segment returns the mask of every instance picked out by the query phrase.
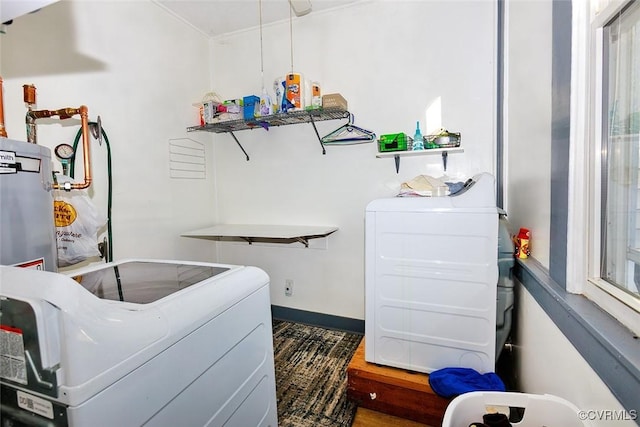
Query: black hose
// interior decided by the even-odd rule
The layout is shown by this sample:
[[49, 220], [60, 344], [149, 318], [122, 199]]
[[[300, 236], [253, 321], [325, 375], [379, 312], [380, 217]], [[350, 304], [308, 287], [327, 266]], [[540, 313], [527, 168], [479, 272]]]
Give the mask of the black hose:
[[[106, 262], [113, 261], [113, 247], [112, 222], [111, 218], [112, 204], [112, 171], [111, 150], [109, 140], [107, 134], [102, 127], [100, 130], [107, 149], [107, 163], [108, 185], [107, 216], [107, 225], [108, 247]], [[70, 177], [74, 179], [75, 159], [75, 155], [82, 132], [81, 128], [76, 135], [73, 145], [74, 155], [70, 164]], [[89, 122], [89, 125], [97, 125], [97, 122]]]
[[[107, 149], [107, 164], [108, 186], [107, 215], [107, 233], [108, 237], [107, 254], [105, 258], [105, 262], [113, 261], [113, 248], [112, 223], [111, 219], [112, 201], [112, 172], [111, 151], [108, 136], [101, 126], [100, 130]], [[76, 135], [73, 146], [74, 155], [70, 164], [70, 177], [74, 179], [75, 159], [75, 155], [82, 132], [81, 128]], [[120, 301], [124, 301], [122, 286], [118, 266], [114, 266], [114, 270], [117, 286]], [[97, 122], [89, 122], [89, 125], [97, 126]]]

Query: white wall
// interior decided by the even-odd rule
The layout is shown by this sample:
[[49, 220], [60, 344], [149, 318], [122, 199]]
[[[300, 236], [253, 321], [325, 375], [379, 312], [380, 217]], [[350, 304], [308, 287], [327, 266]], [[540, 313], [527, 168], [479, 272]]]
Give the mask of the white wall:
[[507, 166], [505, 208], [515, 234], [522, 227], [531, 229], [531, 255], [545, 266], [549, 268], [550, 214], [551, 116], [551, 54], [552, 50], [551, 1], [506, 1], [506, 49], [505, 62], [506, 124]]
[[[606, 385], [593, 370], [577, 350], [560, 331], [524, 287], [519, 286], [517, 304], [519, 314], [517, 336], [520, 337], [515, 350], [517, 354], [519, 383], [522, 391], [541, 394], [547, 393], [562, 397], [573, 403], [580, 409], [586, 411], [623, 411], [623, 407], [617, 400]], [[637, 425], [634, 421], [628, 420], [615, 421], [615, 427], [632, 427]], [[593, 426], [611, 427], [613, 421], [609, 420], [593, 421]]]
[[[294, 53], [294, 70], [320, 82], [324, 93], [340, 93], [346, 98], [357, 125], [380, 134], [402, 132], [413, 135], [417, 119], [425, 131], [425, 111], [437, 98], [442, 100], [442, 127], [462, 133], [463, 154], [449, 155], [448, 174], [458, 179], [483, 171], [494, 172], [495, 130], [495, 6], [492, 2], [406, 1], [365, 1], [333, 11], [312, 13], [293, 21]], [[305, 249], [292, 246], [270, 246], [219, 244], [220, 261], [254, 264], [266, 269], [272, 280], [272, 302], [277, 305], [359, 319], [364, 319], [364, 214], [367, 203], [375, 198], [396, 196], [400, 183], [421, 174], [440, 176], [444, 173], [440, 155], [401, 159], [400, 173], [396, 174], [393, 159], [376, 159], [376, 144], [328, 147], [324, 157], [311, 125], [297, 125], [235, 133], [251, 157], [248, 163], [229, 135], [215, 135], [214, 142], [219, 218], [222, 223], [303, 224], [336, 225], [340, 230], [327, 238], [327, 250]], [[261, 93], [259, 30], [255, 29], [215, 38], [212, 51], [214, 90], [225, 99]], [[263, 31], [265, 79], [269, 89], [276, 78], [291, 70], [289, 21], [265, 27]], [[321, 137], [340, 126], [340, 120], [318, 123]], [[294, 279], [294, 296], [284, 297], [284, 279]]]
[[[38, 96], [38, 109], [51, 109], [88, 105], [90, 121], [100, 116], [112, 147], [114, 258], [119, 259], [133, 257], [171, 258], [209, 260], [215, 256], [215, 248], [207, 243], [179, 237], [180, 232], [203, 226], [213, 221], [215, 189], [211, 144], [206, 135], [186, 134], [185, 128], [192, 124], [195, 111], [191, 104], [199, 99], [210, 84], [208, 39], [148, 1], [122, 2], [109, 1], [69, 2], [64, 1], [46, 7], [35, 13], [17, 18], [1, 37], [1, 72], [4, 79], [6, 128], [10, 138], [26, 140], [22, 85], [35, 84]], [[206, 151], [206, 179], [171, 179], [169, 173], [169, 139], [190, 138], [202, 142]], [[50, 148], [62, 142], [72, 143], [79, 126], [79, 118], [61, 121], [42, 120], [38, 122], [39, 143]], [[107, 188], [106, 149], [94, 141], [91, 145], [94, 181], [90, 194], [101, 212], [106, 212]]]

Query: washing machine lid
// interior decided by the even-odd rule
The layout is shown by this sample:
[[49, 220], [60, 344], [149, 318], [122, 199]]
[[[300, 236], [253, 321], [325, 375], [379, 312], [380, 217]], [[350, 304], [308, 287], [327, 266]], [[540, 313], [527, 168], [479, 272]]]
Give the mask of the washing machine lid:
[[94, 295], [101, 299], [145, 304], [153, 302], [230, 270], [230, 267], [176, 263], [163, 263], [148, 261], [130, 261], [72, 276], [77, 282]]

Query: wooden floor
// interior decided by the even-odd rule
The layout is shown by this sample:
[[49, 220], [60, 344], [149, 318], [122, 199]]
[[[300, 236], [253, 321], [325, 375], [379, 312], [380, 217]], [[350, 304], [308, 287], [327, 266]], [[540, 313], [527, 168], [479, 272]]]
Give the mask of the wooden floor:
[[430, 427], [424, 424], [396, 417], [360, 407], [357, 410], [356, 415], [352, 424], [352, 427]]

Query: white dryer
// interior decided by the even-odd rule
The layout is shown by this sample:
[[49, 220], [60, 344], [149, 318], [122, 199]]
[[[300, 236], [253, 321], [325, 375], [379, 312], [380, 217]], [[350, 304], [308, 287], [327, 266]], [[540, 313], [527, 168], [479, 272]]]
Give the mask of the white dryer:
[[482, 173], [467, 181], [463, 190], [450, 196], [438, 197], [399, 197], [374, 200], [366, 207], [365, 228], [365, 359], [369, 362], [428, 373], [446, 367], [467, 367], [482, 372], [494, 371], [496, 355], [496, 307], [498, 272], [498, 224], [499, 218], [495, 195], [495, 180], [491, 174]]

